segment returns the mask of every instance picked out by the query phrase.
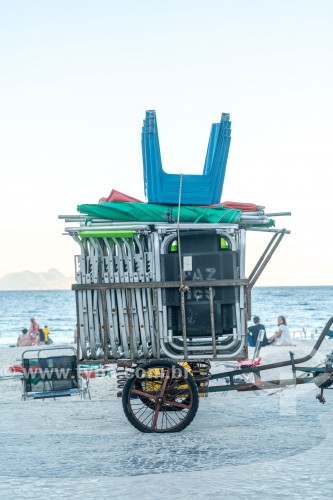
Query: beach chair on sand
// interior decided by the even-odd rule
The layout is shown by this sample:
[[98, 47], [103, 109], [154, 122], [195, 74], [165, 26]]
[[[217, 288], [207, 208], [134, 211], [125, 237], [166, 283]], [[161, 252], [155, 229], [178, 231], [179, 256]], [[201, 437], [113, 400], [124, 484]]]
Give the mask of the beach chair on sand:
[[26, 350], [22, 354], [22, 399], [40, 399], [66, 397], [78, 395], [83, 399], [87, 398], [91, 399], [89, 388], [89, 381], [81, 377], [77, 364], [76, 349], [71, 347], [52, 347]]

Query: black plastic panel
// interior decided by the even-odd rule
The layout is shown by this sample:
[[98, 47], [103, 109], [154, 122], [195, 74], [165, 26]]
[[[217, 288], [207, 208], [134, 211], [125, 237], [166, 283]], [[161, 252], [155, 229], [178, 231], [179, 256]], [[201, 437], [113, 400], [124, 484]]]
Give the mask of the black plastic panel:
[[[223, 279], [233, 279], [237, 278], [237, 253], [233, 251], [186, 255], [182, 254], [182, 258], [185, 281], [211, 281]], [[179, 258], [178, 253], [161, 255], [162, 281], [180, 281], [179, 262]], [[217, 287], [213, 289], [214, 300], [224, 304], [235, 304], [236, 295], [235, 297], [236, 290], [234, 286], [228, 287]], [[209, 292], [208, 288], [203, 288], [191, 288], [186, 295], [186, 301], [200, 302], [209, 300]], [[173, 306], [180, 306], [180, 295], [178, 289], [168, 289], [163, 292], [163, 305]]]

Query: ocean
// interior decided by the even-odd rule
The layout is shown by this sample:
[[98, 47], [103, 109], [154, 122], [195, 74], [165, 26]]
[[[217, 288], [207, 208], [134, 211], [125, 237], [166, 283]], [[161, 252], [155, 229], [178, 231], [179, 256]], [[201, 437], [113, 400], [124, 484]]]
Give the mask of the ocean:
[[276, 330], [278, 316], [282, 315], [286, 317], [288, 326], [293, 333], [294, 331], [296, 338], [303, 329], [309, 334], [319, 335], [329, 319], [333, 316], [333, 286], [317, 286], [305, 287], [294, 286], [290, 287], [255, 287], [252, 292], [252, 316], [257, 315], [265, 326], [268, 334], [274, 333]]
[[[62, 291], [0, 291], [0, 345], [12, 345], [16, 343], [17, 336], [23, 328], [29, 328], [30, 317], [34, 316], [41, 327], [47, 325], [51, 332], [51, 338], [57, 343], [65, 343], [72, 342], [76, 321], [75, 293], [70, 290]], [[278, 315], [286, 316], [288, 325], [292, 333], [298, 338], [304, 329], [307, 334], [307, 338], [320, 333], [328, 320], [333, 314], [333, 286], [317, 287], [255, 287], [252, 293], [252, 315], [258, 315], [265, 326], [268, 336], [276, 330]]]

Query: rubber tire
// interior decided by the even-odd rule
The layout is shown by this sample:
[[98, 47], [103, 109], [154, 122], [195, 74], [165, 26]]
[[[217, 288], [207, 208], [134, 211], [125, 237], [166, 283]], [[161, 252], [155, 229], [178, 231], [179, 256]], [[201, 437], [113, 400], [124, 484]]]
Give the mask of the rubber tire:
[[185, 429], [193, 420], [197, 412], [199, 404], [199, 394], [197, 385], [192, 375], [180, 365], [174, 362], [167, 360], [154, 360], [140, 365], [140, 369], [149, 370], [147, 369], [162, 367], [171, 368], [175, 365], [187, 379], [192, 393], [192, 407], [183, 421], [174, 428], [161, 430], [151, 429], [145, 426], [141, 425], [139, 421], [134, 417], [128, 406], [129, 395], [133, 380], [136, 378], [135, 373], [127, 379], [123, 389], [122, 398], [123, 410], [129, 422], [138, 430], [145, 433], [168, 433], [179, 432]]

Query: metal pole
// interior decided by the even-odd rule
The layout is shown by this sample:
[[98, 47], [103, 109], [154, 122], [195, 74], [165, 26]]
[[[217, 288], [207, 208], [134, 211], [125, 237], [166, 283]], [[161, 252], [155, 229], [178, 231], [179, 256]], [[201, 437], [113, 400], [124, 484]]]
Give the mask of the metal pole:
[[212, 342], [213, 358], [214, 360], [217, 356], [216, 346], [215, 329], [214, 307], [213, 296], [213, 291], [212, 287], [209, 287], [209, 298], [210, 316], [211, 328]]
[[132, 301], [131, 290], [127, 290], [127, 295], [128, 315], [129, 336], [130, 348], [130, 358], [134, 360], [134, 344], [133, 327], [132, 306]]
[[[106, 293], [106, 289], [102, 290], [101, 291], [102, 313], [103, 317], [102, 332], [103, 337], [104, 355], [106, 362], [110, 358], [110, 354], [107, 335], [108, 329], [107, 324], [108, 326], [107, 316], [108, 318], [107, 310]], [[114, 353], [114, 356], [116, 356], [116, 353]]]
[[181, 309], [182, 329], [183, 341], [184, 353], [184, 357], [186, 360], [187, 356], [187, 344], [186, 325], [186, 321], [185, 302], [185, 294], [184, 290], [180, 289], [181, 297]]

